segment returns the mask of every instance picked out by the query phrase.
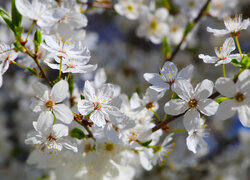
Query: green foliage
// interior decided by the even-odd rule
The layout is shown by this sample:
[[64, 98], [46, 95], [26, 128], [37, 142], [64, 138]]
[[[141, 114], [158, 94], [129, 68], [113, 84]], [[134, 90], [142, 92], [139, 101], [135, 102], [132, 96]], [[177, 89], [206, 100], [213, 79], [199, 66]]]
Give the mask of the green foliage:
[[11, 19], [7, 13], [8, 12], [6, 12], [2, 9], [0, 9], [0, 15], [10, 29], [14, 32], [15, 32], [15, 29]]
[[82, 95], [80, 95], [81, 100], [85, 99], [86, 98]]
[[236, 59], [231, 60], [231, 64], [232, 64], [237, 67], [239, 67], [245, 69], [250, 69], [250, 53], [247, 54], [247, 55], [243, 57], [241, 61], [240, 61]]
[[15, 4], [15, 0], [12, 0], [12, 9], [11, 10], [12, 22], [14, 26], [19, 27], [21, 26], [22, 18], [22, 16], [18, 11]]
[[2, 9], [0, 9], [0, 15], [5, 22], [8, 27], [14, 32], [15, 36], [20, 37], [23, 31], [23, 28], [21, 26], [22, 16], [18, 11], [16, 8], [15, 4], [15, 0], [12, 0], [12, 8], [11, 13], [12, 17], [9, 16], [7, 12]]
[[34, 40], [33, 41], [35, 45], [35, 46], [39, 46], [41, 44], [42, 40], [42, 35], [39, 29], [37, 29], [34, 35]]
[[220, 104], [222, 102], [227, 99], [233, 99], [230, 97], [220, 97], [215, 100], [215, 101]]
[[26, 50], [22, 45], [21, 43], [17, 41], [17, 42], [14, 43], [15, 49], [18, 51], [25, 53], [26, 51]]
[[141, 143], [142, 146], [149, 148], [149, 144], [152, 142], [152, 138], [151, 140], [144, 142]]
[[242, 67], [241, 62], [240, 63], [237, 59], [233, 59], [232, 61], [231, 59], [231, 64], [232, 64], [237, 67]]
[[85, 136], [84, 132], [81, 130], [77, 128], [73, 128], [75, 129], [71, 130], [71, 137], [79, 139], [83, 139]]
[[250, 69], [250, 53], [247, 54], [247, 55], [243, 57], [241, 63], [243, 68]]
[[194, 23], [190, 22], [189, 22], [186, 27], [185, 31], [184, 32], [184, 36], [188, 36], [186, 35], [193, 29], [194, 25]]
[[170, 57], [171, 55], [171, 47], [168, 43], [167, 41], [167, 37], [164, 37], [162, 43], [162, 52], [166, 57]]
[[42, 35], [39, 29], [36, 29], [36, 31], [34, 35], [34, 39], [33, 42], [35, 46], [35, 52], [37, 53], [39, 51], [40, 45], [42, 41]]

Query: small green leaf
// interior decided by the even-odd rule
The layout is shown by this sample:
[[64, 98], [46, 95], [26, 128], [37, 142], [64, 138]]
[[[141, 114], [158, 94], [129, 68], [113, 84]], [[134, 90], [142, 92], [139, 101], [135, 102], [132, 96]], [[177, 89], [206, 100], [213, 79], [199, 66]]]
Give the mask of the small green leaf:
[[164, 37], [162, 43], [162, 48], [161, 52], [167, 57], [170, 57], [171, 55], [171, 47], [168, 43], [167, 41], [167, 37]]
[[237, 60], [238, 59], [233, 59], [232, 61], [231, 59], [231, 64], [232, 64], [237, 67], [241, 67], [242, 65], [240, 64], [242, 63]]
[[136, 92], [140, 97], [141, 93], [141, 90], [138, 86], [135, 91], [136, 91]]
[[14, 45], [16, 50], [22, 52], [26, 52], [26, 49], [22, 46], [20, 42], [15, 42]]
[[21, 26], [22, 18], [22, 16], [17, 9], [15, 4], [15, 0], [12, 0], [12, 7], [11, 11], [12, 21], [13, 25], [19, 27]]
[[141, 143], [142, 146], [146, 147], [150, 146], [148, 145], [152, 142], [152, 138], [151, 140], [147, 141]]
[[0, 9], [0, 15], [10, 29], [14, 32], [15, 32], [15, 29], [11, 19], [7, 13], [8, 12], [6, 12], [2, 9]]
[[247, 55], [243, 57], [241, 62], [242, 66], [243, 67], [249, 69], [250, 67], [250, 53], [247, 54]]
[[190, 22], [189, 22], [186, 27], [185, 31], [184, 32], [184, 36], [188, 36], [186, 35], [193, 29], [194, 25], [194, 23]]
[[84, 100], [86, 98], [82, 95], [80, 95], [81, 100]]
[[215, 101], [220, 104], [222, 102], [227, 99], [233, 99], [230, 97], [220, 97], [215, 100]]
[[34, 35], [34, 41], [33, 41], [36, 46], [39, 46], [41, 44], [42, 40], [42, 35], [39, 29], [36, 29], [36, 31]]
[[73, 128], [75, 129], [71, 130], [71, 137], [79, 139], [83, 139], [85, 136], [84, 132], [81, 130], [77, 128]]

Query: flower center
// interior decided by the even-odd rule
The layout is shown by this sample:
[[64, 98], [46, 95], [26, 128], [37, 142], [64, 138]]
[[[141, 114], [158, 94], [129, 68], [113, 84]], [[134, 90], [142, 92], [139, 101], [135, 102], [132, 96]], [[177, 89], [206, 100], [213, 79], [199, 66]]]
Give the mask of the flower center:
[[154, 152], [155, 153], [156, 153], [160, 151], [161, 151], [162, 147], [161, 145], [157, 145], [153, 148]]
[[97, 102], [95, 103], [94, 104], [94, 110], [101, 110], [102, 106], [102, 104], [98, 102]]
[[245, 98], [244, 94], [240, 92], [239, 92], [237, 93], [236, 93], [235, 97], [234, 97], [237, 102], [242, 102]]
[[194, 108], [197, 107], [198, 103], [199, 102], [195, 99], [191, 99], [188, 103], [190, 108]]
[[71, 68], [75, 68], [77, 66], [71, 65], [67, 65], [67, 69]]
[[113, 151], [114, 147], [114, 144], [112, 143], [105, 143], [105, 147], [106, 151]]
[[45, 107], [51, 110], [54, 104], [54, 102], [50, 100], [45, 103]]
[[53, 142], [51, 141], [56, 141], [56, 137], [55, 139], [52, 135], [49, 135], [47, 138], [48, 141]]
[[177, 32], [178, 28], [177, 26], [173, 26], [171, 29], [172, 32]]
[[137, 138], [137, 136], [135, 132], [133, 132], [129, 137], [129, 143], [131, 143], [131, 142], [136, 140]]
[[133, 10], [133, 6], [132, 5], [128, 5], [127, 8], [130, 12], [131, 11]]
[[158, 26], [156, 21], [152, 21], [150, 25], [151, 29], [156, 30]]
[[146, 107], [148, 110], [156, 106], [153, 104], [155, 103], [151, 102], [147, 104], [146, 103]]

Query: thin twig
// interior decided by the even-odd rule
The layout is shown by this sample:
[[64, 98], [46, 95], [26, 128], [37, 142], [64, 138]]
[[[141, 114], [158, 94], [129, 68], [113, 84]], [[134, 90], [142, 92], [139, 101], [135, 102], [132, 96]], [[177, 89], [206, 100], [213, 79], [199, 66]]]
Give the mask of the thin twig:
[[195, 25], [199, 22], [202, 17], [203, 17], [204, 13], [209, 5], [209, 4], [211, 1], [212, 0], [207, 0], [207, 1], [201, 9], [197, 16], [191, 23], [192, 25], [193, 23], [193, 25], [190, 30], [189, 30], [187, 34], [185, 32], [183, 35], [182, 39], [179, 44], [178, 44], [174, 50], [171, 54], [172, 55], [168, 57], [167, 56], [165, 60], [168, 61], [172, 61], [179, 51], [182, 45], [186, 39], [187, 35], [191, 32]]

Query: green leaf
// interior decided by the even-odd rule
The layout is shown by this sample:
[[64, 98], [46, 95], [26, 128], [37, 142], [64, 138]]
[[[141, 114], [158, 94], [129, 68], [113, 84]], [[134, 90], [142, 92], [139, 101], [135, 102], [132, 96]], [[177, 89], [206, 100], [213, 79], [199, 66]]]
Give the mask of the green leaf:
[[10, 29], [14, 32], [15, 32], [15, 29], [11, 19], [7, 13], [2, 9], [0, 9], [0, 15]]
[[71, 137], [79, 139], [83, 139], [85, 136], [84, 132], [81, 130], [77, 128], [73, 128], [75, 129], [71, 130]]
[[242, 67], [241, 62], [240, 63], [237, 59], [233, 59], [232, 61], [231, 59], [231, 64], [232, 64], [237, 67]]
[[151, 140], [147, 141], [141, 143], [142, 146], [146, 147], [150, 146], [148, 145], [152, 142], [152, 138]]
[[135, 91], [136, 91], [136, 92], [140, 97], [141, 93], [141, 90], [138, 86]]
[[20, 42], [15, 42], [14, 45], [16, 50], [20, 51], [21, 52], [26, 52], [26, 49], [22, 46]]
[[161, 52], [167, 57], [170, 57], [171, 55], [171, 47], [168, 43], [167, 41], [167, 37], [164, 37], [162, 43], [162, 48]]
[[81, 100], [85, 99], [86, 98], [82, 95], [80, 95]]
[[188, 36], [186, 35], [193, 29], [194, 25], [194, 23], [190, 22], [189, 22], [186, 27], [185, 31], [184, 32], [184, 36]]
[[22, 18], [22, 16], [17, 9], [15, 4], [15, 0], [12, 0], [12, 7], [11, 11], [12, 21], [13, 25], [19, 27], [21, 26]]
[[227, 99], [232, 99], [232, 97], [220, 97], [215, 100], [215, 101], [220, 104], [222, 102]]
[[35, 45], [35, 46], [39, 46], [41, 44], [42, 40], [42, 35], [39, 29], [36, 29], [36, 31], [34, 35], [34, 41], [33, 41]]
[[249, 69], [250, 67], [250, 53], [247, 54], [247, 55], [243, 57], [241, 62], [242, 66], [243, 67]]

